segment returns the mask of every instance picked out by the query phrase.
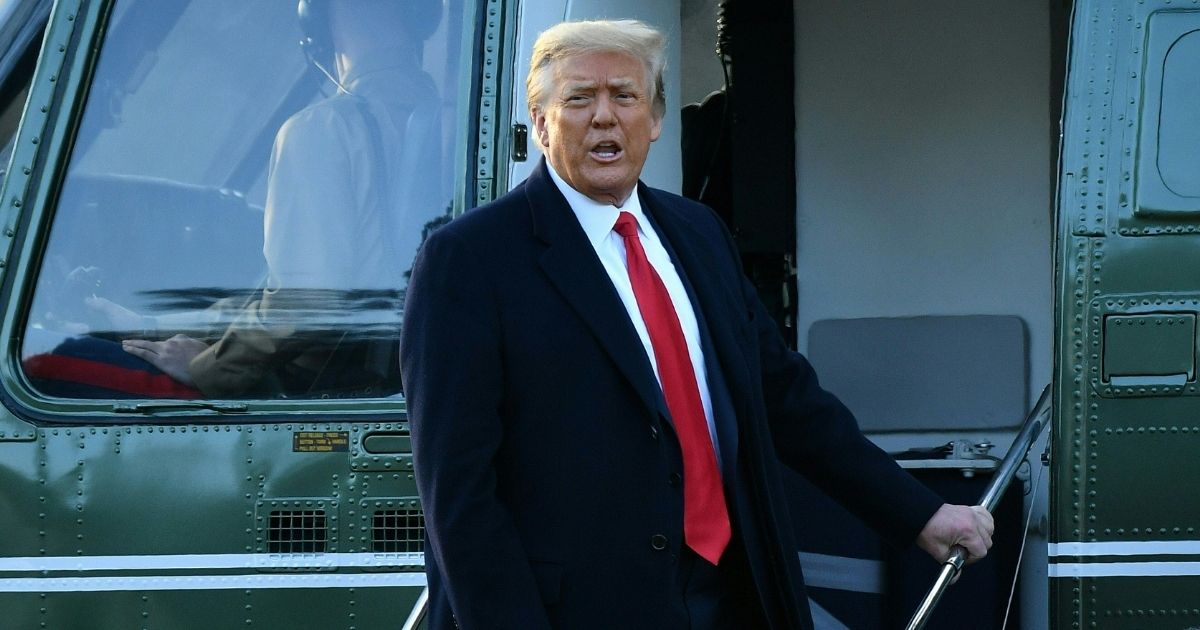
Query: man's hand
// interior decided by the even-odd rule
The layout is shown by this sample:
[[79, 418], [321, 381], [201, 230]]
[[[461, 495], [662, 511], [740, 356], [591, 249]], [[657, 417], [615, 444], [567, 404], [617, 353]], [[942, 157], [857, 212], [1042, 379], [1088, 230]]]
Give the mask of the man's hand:
[[123, 341], [122, 346], [125, 351], [150, 363], [184, 385], [195, 386], [189, 371], [190, 362], [208, 347], [204, 342], [181, 334], [178, 334], [164, 341], [155, 341], [132, 339]]
[[968, 564], [985, 557], [992, 544], [994, 524], [991, 514], [981, 507], [971, 507], [959, 505], [943, 504], [926, 524], [916, 540], [918, 545], [940, 563], [949, 558], [951, 550], [955, 545], [966, 549]]

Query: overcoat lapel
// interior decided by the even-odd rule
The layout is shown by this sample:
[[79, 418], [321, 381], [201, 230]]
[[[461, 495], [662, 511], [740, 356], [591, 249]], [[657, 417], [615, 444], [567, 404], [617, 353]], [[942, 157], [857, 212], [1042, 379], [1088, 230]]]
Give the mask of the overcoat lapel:
[[744, 404], [750, 397], [750, 377], [742, 344], [737, 335], [739, 324], [734, 318], [739, 309], [745, 308], [740, 297], [740, 286], [730, 286], [729, 281], [738, 282], [740, 278], [731, 278], [709, 262], [718, 253], [709, 249], [723, 247], [718, 235], [704, 234], [673, 204], [665, 203], [647, 187], [639, 182], [643, 209], [654, 223], [672, 258], [682, 267], [681, 276], [691, 295], [699, 316], [703, 317], [717, 357], [706, 357], [706, 361], [717, 360], [738, 417], [745, 416]]
[[534, 234], [547, 246], [539, 260], [542, 269], [551, 282], [591, 330], [603, 348], [633, 387], [647, 408], [670, 421], [657, 380], [635, 329], [608, 275], [565, 199], [546, 171], [548, 167], [544, 159], [526, 181], [525, 188], [533, 216]]
[[[738, 520], [741, 533], [749, 548], [763, 549], [763, 534], [752, 522], [778, 522], [779, 515], [756, 512], [749, 488], [764, 476], [751, 471], [761, 467], [773, 454], [761, 451], [761, 442], [747, 426], [753, 424], [754, 413], [749, 402], [762, 394], [751, 389], [755, 381], [743, 344], [754, 340], [743, 337], [754, 333], [752, 329], [742, 330], [747, 324], [741, 277], [722, 264], [712, 262], [726, 246], [723, 235], [712, 230], [705, 232], [677, 205], [639, 183], [644, 209], [657, 228], [664, 243], [681, 269], [681, 275], [691, 294], [695, 306], [705, 319], [706, 325], [735, 415], [723, 421], [735, 424], [724, 428], [735, 436], [735, 440], [726, 440], [723, 433], [721, 447], [726, 460], [726, 480], [732, 490], [730, 507]], [[789, 609], [793, 620], [810, 615], [796, 611], [795, 589], [789, 576], [768, 575], [766, 563], [752, 559], [749, 567], [759, 585], [774, 584], [771, 592], [764, 592], [764, 597], [775, 598], [774, 605]], [[715, 360], [706, 355], [706, 362]], [[782, 561], [785, 566], [795, 564]]]

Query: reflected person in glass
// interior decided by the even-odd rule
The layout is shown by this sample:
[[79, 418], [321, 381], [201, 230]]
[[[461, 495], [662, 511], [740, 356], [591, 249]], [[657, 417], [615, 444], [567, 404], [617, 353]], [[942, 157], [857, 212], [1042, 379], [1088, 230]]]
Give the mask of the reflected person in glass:
[[294, 114], [277, 132], [271, 158], [264, 222], [264, 253], [269, 270], [264, 289], [245, 305], [219, 340], [212, 344], [181, 334], [165, 340], [127, 339], [122, 347], [210, 398], [259, 396], [314, 397], [386, 396], [400, 391], [396, 352], [403, 272], [411, 266], [426, 218], [440, 214], [431, 181], [438, 179], [439, 101], [436, 85], [420, 66], [422, 42], [434, 32], [442, 15], [442, 0], [304, 0], [298, 11], [305, 37], [302, 44], [313, 65], [338, 86], [337, 93]]

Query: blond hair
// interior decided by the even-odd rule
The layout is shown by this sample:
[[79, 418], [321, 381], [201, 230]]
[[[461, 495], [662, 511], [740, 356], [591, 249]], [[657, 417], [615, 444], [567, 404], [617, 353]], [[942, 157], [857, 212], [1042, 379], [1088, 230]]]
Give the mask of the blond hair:
[[640, 60], [646, 68], [646, 85], [653, 92], [652, 111], [657, 119], [665, 114], [666, 104], [663, 77], [665, 62], [666, 37], [659, 31], [640, 21], [634, 20], [562, 22], [542, 32], [535, 42], [526, 84], [528, 109], [544, 109], [547, 95], [552, 89], [552, 69], [555, 63], [564, 59], [590, 53], [615, 51], [626, 53]]

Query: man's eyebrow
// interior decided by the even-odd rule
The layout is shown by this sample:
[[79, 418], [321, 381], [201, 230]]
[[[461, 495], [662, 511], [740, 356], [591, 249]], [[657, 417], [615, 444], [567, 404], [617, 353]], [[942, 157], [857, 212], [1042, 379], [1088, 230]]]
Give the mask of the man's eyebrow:
[[572, 81], [568, 80], [563, 82], [562, 87], [563, 92], [571, 92], [583, 90], [595, 89], [596, 85], [595, 81], [581, 80]]
[[622, 89], [627, 91], [637, 87], [637, 81], [631, 78], [619, 78], [621, 77], [610, 80], [607, 85], [612, 88]]
[[[562, 92], [572, 92], [597, 89], [597, 82], [590, 80], [567, 80], [562, 83]], [[617, 89], [629, 90], [637, 87], [637, 81], [632, 78], [619, 77], [607, 81], [606, 87]]]

